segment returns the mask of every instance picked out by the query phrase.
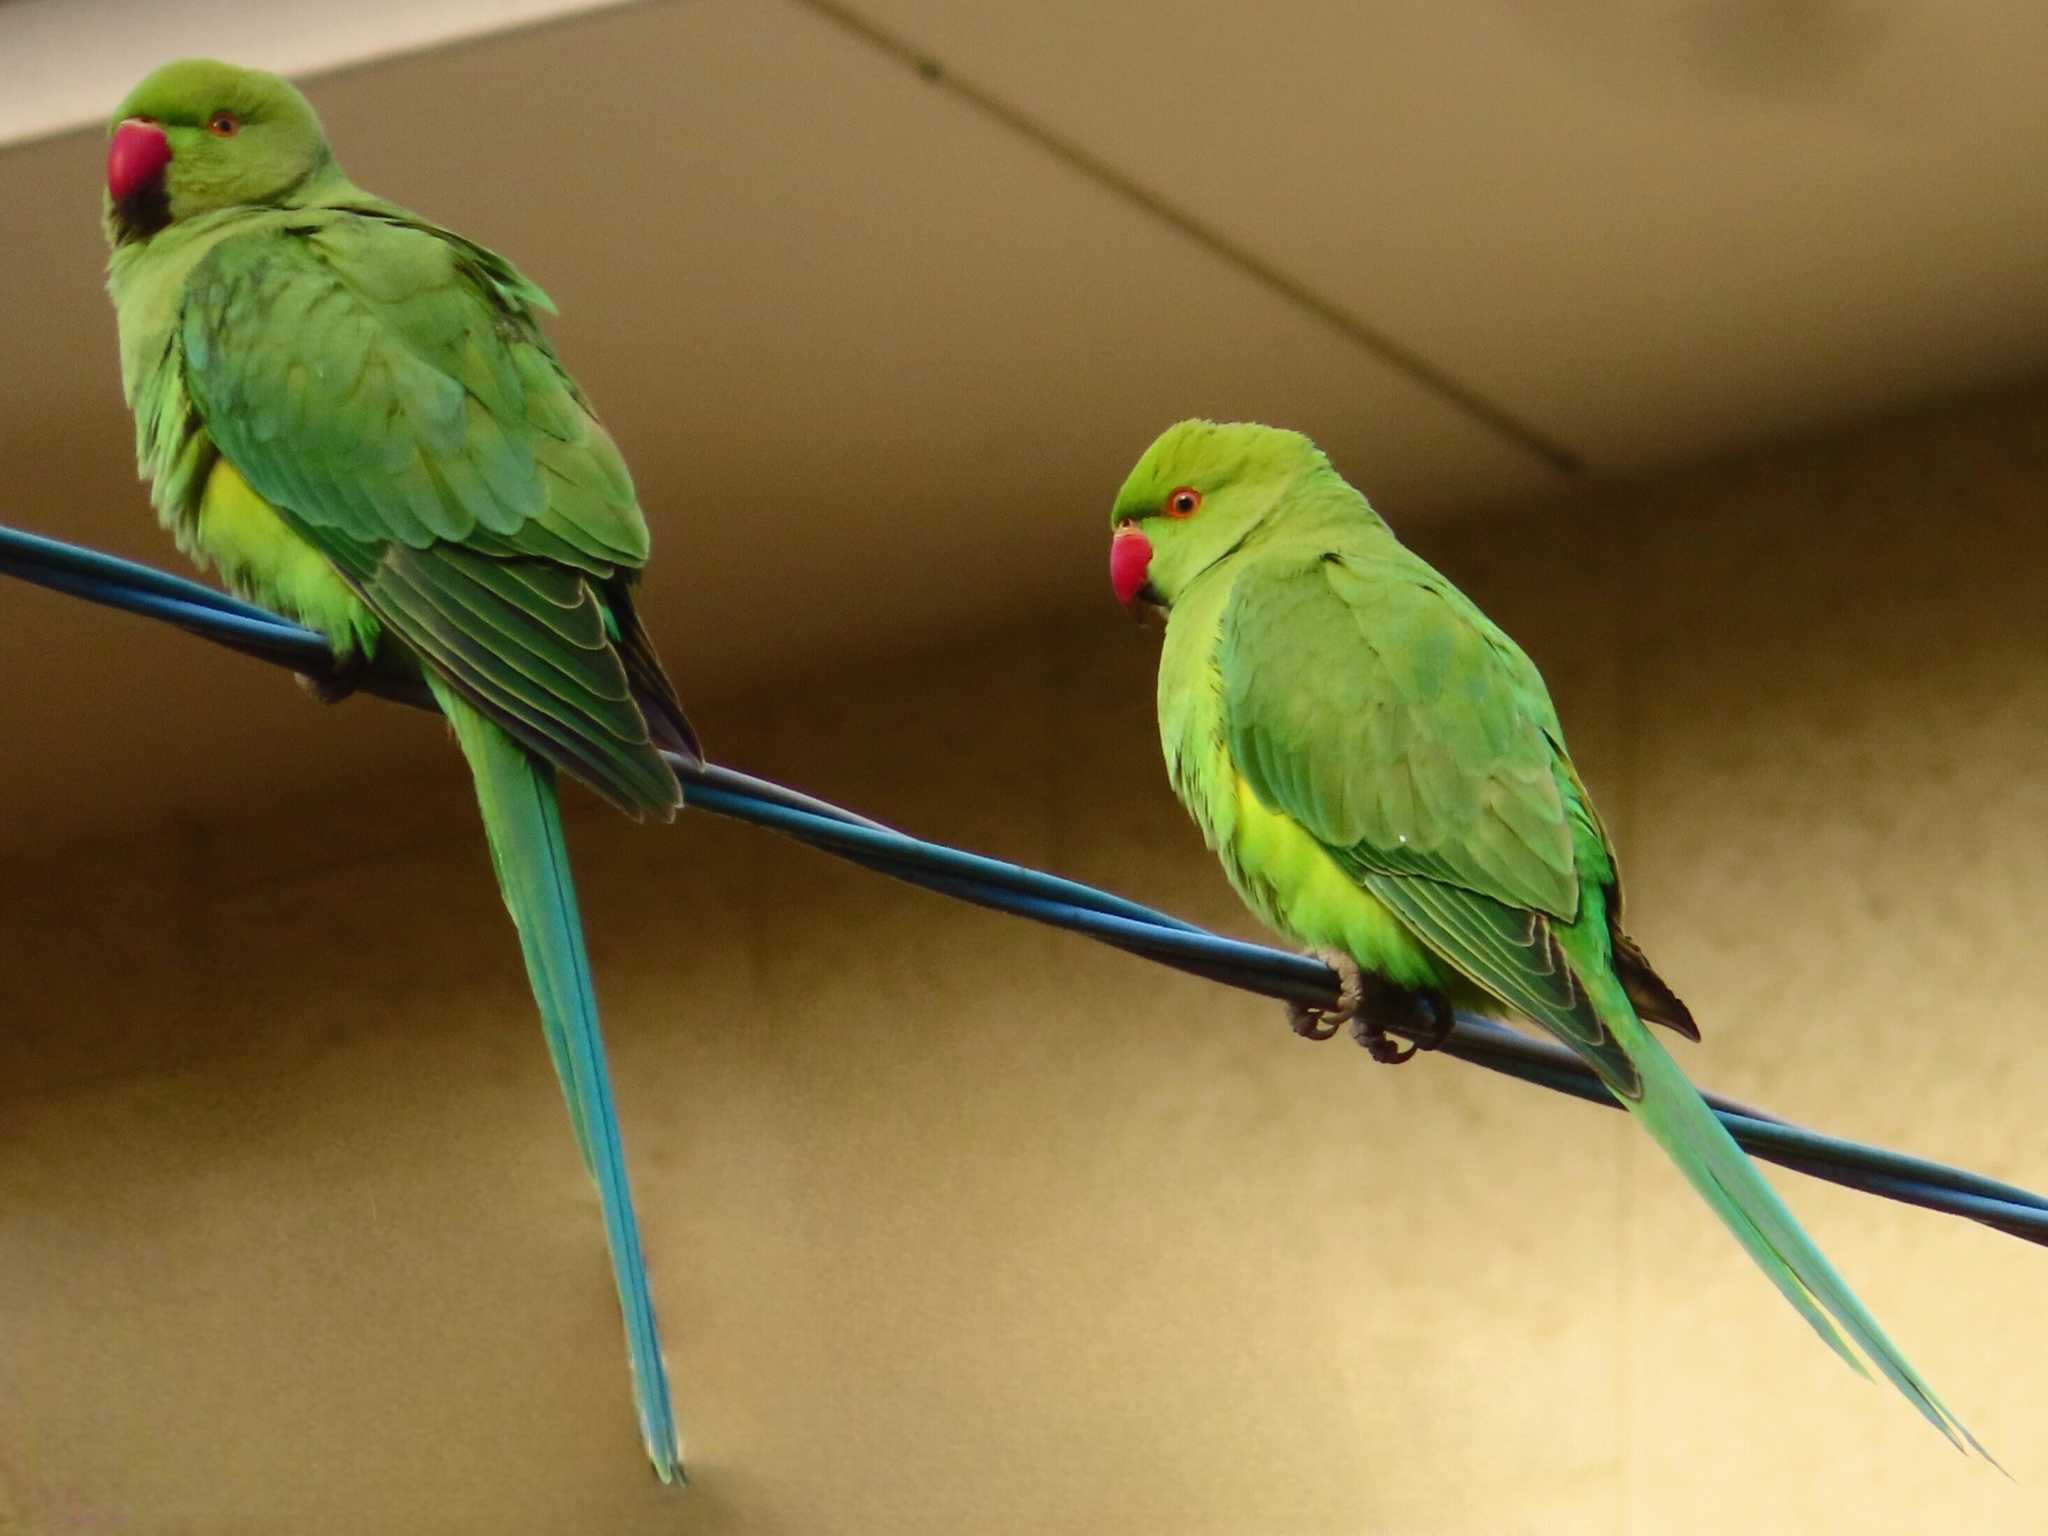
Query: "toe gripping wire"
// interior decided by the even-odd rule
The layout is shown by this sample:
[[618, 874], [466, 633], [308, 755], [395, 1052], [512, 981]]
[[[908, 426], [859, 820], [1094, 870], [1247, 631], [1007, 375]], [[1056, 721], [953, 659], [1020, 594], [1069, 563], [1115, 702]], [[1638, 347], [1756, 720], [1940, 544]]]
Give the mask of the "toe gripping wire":
[[[956, 899], [1063, 929], [1208, 980], [1295, 1004], [1327, 1009], [1337, 1004], [1339, 979], [1323, 961], [1215, 934], [1124, 898], [1040, 871], [914, 838], [842, 808], [746, 773], [671, 757], [690, 807], [765, 827], [880, 873]], [[323, 638], [260, 608], [166, 572], [0, 525], [0, 573], [94, 603], [149, 617], [345, 692], [357, 683], [394, 700], [431, 708], [425, 696], [340, 674]], [[1796, 1171], [1892, 1200], [1965, 1217], [2035, 1244], [2048, 1245], [2048, 1199], [2010, 1184], [1925, 1159], [1825, 1135], [1715, 1095], [1706, 1099], [1740, 1145], [1753, 1155]], [[1440, 1046], [1441, 1054], [1593, 1103], [1619, 1106], [1568, 1050], [1472, 1015], [1460, 1015]]]

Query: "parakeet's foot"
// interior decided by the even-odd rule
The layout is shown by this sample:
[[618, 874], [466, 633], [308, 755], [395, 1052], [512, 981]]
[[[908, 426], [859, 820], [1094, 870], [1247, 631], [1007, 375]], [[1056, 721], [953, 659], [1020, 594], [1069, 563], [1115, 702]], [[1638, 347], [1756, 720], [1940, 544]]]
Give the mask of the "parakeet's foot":
[[1288, 1004], [1289, 1025], [1295, 1033], [1305, 1039], [1324, 1040], [1331, 1038], [1344, 1023], [1352, 1021], [1357, 1015], [1364, 992], [1365, 980], [1357, 963], [1347, 953], [1331, 950], [1319, 950], [1314, 953], [1335, 971], [1340, 979], [1339, 1000], [1335, 1008], [1321, 1008], [1299, 1003]]
[[358, 690], [365, 680], [368, 664], [362, 652], [354, 651], [345, 660], [337, 660], [325, 674], [295, 673], [299, 685], [309, 696], [324, 704], [340, 703]]
[[1431, 1017], [1428, 1032], [1414, 1037], [1417, 1048], [1429, 1051], [1440, 1049], [1449, 1038], [1456, 1026], [1457, 1020], [1454, 1008], [1446, 994], [1439, 989], [1429, 989], [1420, 995]]
[[[1436, 1050], [1446, 1041], [1455, 1023], [1455, 1014], [1447, 997], [1439, 988], [1409, 989], [1375, 976], [1364, 984], [1352, 1027], [1354, 1039], [1379, 1063], [1397, 1065], [1407, 1061], [1419, 1050]], [[1414, 1042], [1404, 1046], [1391, 1037], [1392, 1030]]]

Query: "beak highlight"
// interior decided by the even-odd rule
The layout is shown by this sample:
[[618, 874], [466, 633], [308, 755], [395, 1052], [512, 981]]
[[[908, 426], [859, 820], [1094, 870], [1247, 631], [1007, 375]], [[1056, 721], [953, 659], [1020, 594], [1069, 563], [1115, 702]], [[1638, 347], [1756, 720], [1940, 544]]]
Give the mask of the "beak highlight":
[[127, 202], [159, 179], [173, 157], [169, 141], [161, 127], [145, 119], [130, 118], [120, 122], [109, 141], [106, 170], [108, 194], [117, 205]]
[[1112, 588], [1118, 600], [1127, 610], [1134, 608], [1146, 584], [1152, 548], [1145, 536], [1133, 523], [1125, 522], [1115, 529], [1110, 548], [1109, 565]]

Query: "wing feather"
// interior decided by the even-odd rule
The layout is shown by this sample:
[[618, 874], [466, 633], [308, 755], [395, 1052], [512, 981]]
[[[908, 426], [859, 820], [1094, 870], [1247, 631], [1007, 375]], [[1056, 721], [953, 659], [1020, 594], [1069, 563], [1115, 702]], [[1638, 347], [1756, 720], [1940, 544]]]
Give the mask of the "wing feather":
[[1579, 876], [1559, 768], [1558, 727], [1532, 665], [1464, 600], [1417, 560], [1366, 563], [1330, 555], [1303, 561], [1267, 561], [1236, 579], [1225, 621], [1221, 658], [1231, 753], [1265, 803], [1284, 809], [1321, 841], [1376, 871], [1441, 880], [1570, 922], [1579, 909]]
[[1583, 913], [1582, 879], [1611, 883], [1611, 863], [1563, 754], [1560, 729], [1532, 663], [1433, 571], [1400, 550], [1400, 558], [1370, 561], [1324, 553], [1308, 560], [1265, 560], [1235, 578], [1218, 653], [1230, 755], [1262, 803], [1297, 820], [1357, 880], [1454, 969], [1586, 1055], [1620, 1093], [1639, 1094], [1641, 1078], [1602, 1020], [1559, 940]]
[[221, 242], [193, 273], [180, 332], [186, 388], [213, 444], [288, 522], [331, 561], [390, 630], [473, 701], [535, 747], [630, 811], [668, 813], [679, 794], [654, 742], [694, 744], [660, 666], [621, 653], [614, 609], [648, 551], [647, 531], [623, 459], [541, 337], [532, 314], [546, 299], [497, 256], [381, 206], [308, 210], [303, 218]]

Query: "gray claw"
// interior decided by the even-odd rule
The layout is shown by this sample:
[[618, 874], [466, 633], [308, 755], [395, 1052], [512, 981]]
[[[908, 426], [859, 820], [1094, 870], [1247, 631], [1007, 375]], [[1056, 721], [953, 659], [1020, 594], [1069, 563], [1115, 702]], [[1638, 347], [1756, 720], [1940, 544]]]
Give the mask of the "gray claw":
[[1338, 1002], [1334, 1008], [1322, 1008], [1300, 1003], [1288, 1004], [1289, 1026], [1297, 1035], [1309, 1040], [1326, 1040], [1332, 1037], [1342, 1025], [1355, 1019], [1364, 996], [1364, 978], [1358, 965], [1347, 953], [1331, 950], [1319, 950], [1314, 953], [1335, 971], [1341, 980]]

